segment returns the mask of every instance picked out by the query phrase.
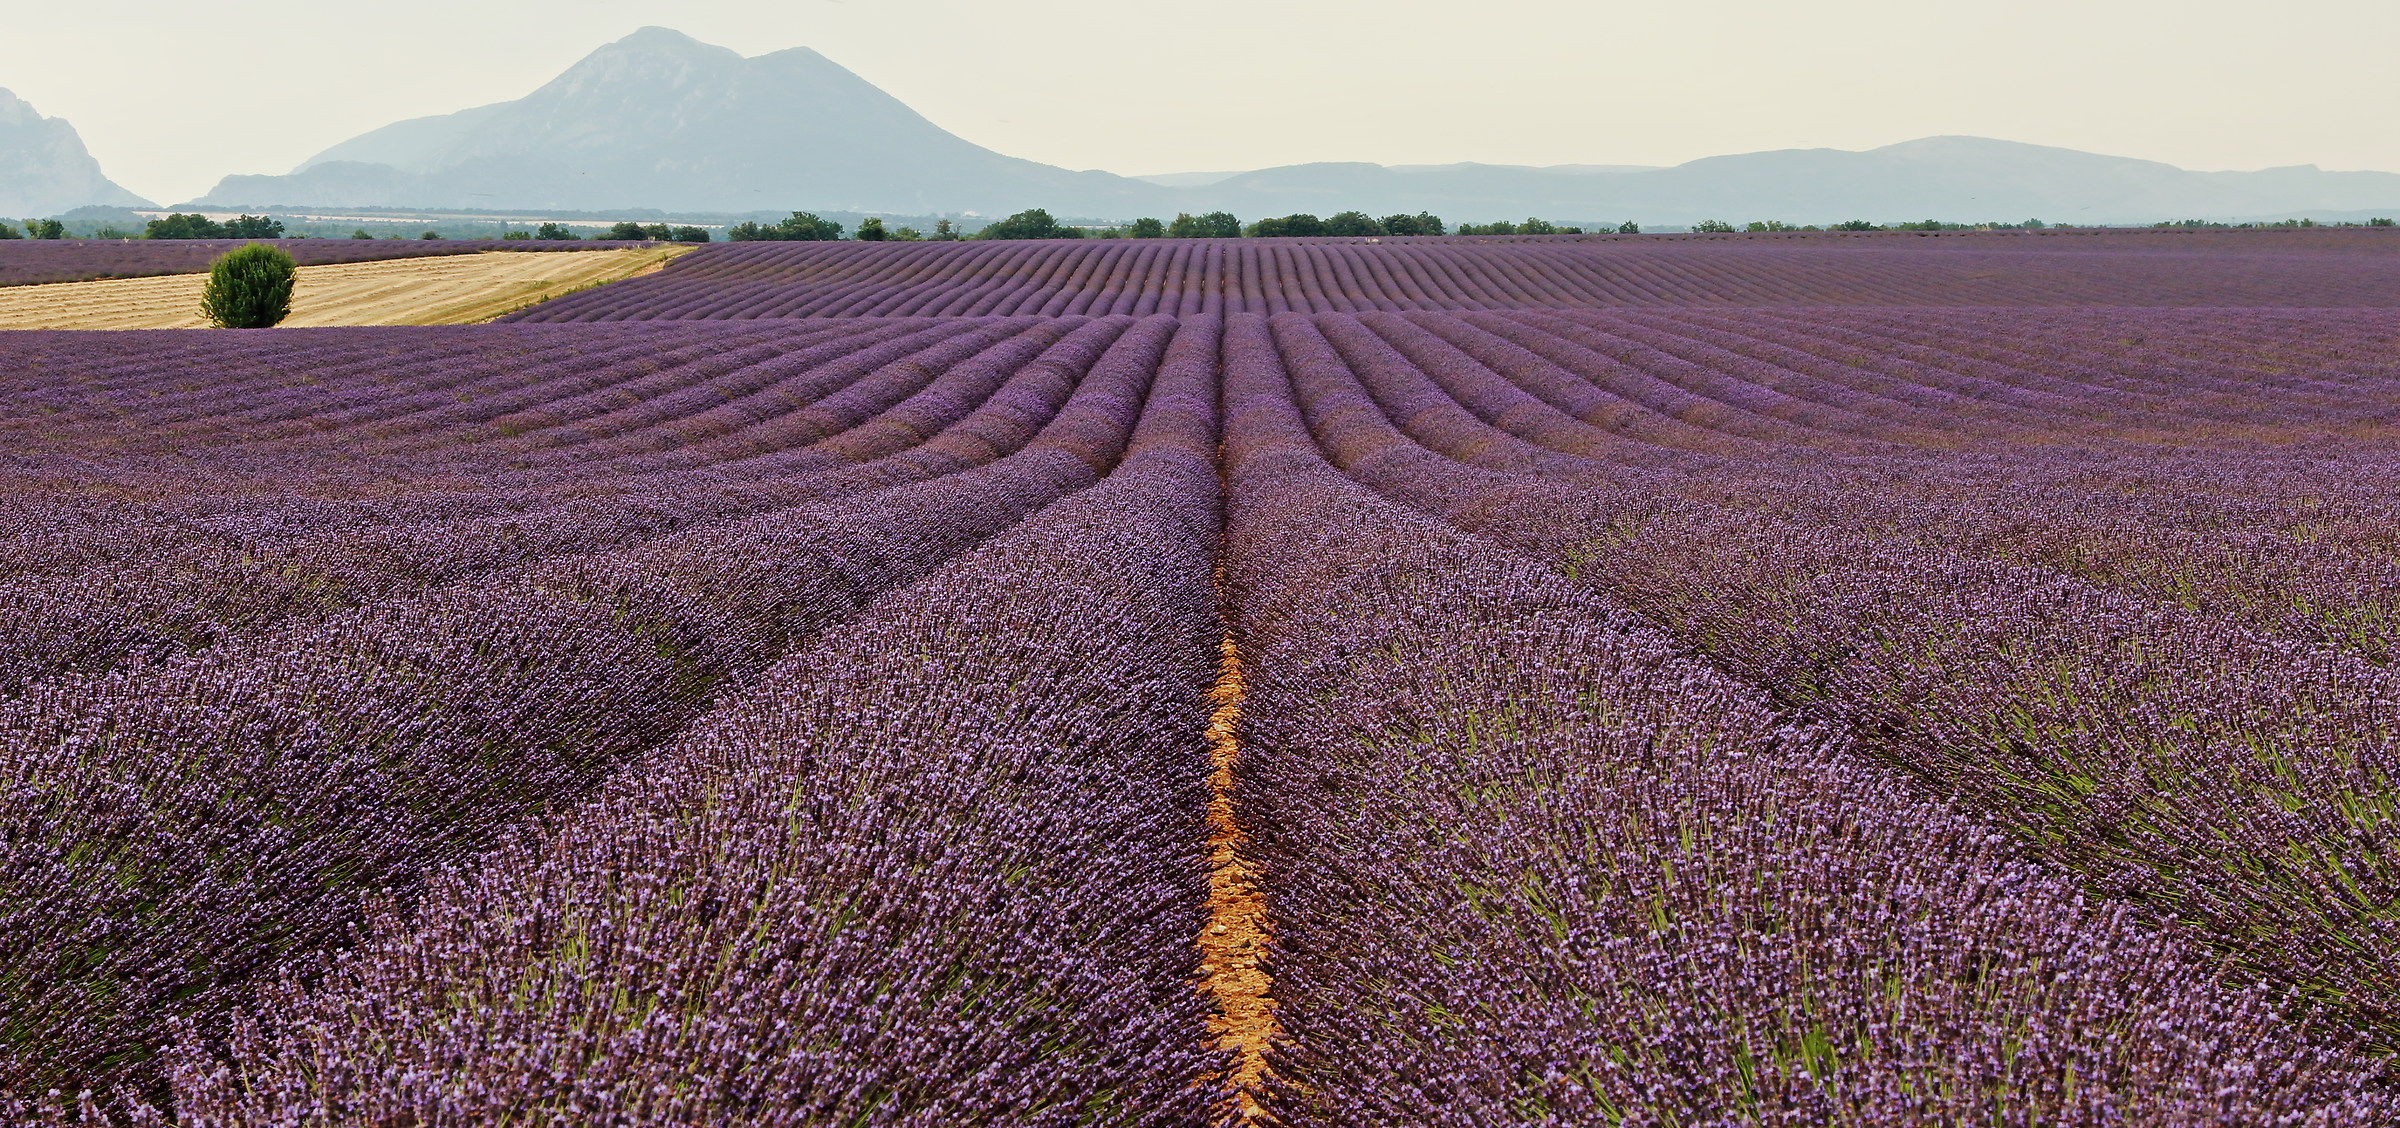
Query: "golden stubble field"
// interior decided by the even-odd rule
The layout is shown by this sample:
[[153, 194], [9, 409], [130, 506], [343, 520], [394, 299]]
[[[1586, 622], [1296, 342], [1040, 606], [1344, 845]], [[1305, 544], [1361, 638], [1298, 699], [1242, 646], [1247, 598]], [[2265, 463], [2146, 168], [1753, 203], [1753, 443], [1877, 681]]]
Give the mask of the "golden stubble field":
[[[579, 251], [494, 251], [460, 255], [300, 267], [291, 312], [282, 326], [465, 324], [484, 321], [562, 294], [656, 270], [691, 246]], [[179, 275], [0, 287], [0, 329], [160, 329], [209, 327], [199, 308], [207, 274]]]

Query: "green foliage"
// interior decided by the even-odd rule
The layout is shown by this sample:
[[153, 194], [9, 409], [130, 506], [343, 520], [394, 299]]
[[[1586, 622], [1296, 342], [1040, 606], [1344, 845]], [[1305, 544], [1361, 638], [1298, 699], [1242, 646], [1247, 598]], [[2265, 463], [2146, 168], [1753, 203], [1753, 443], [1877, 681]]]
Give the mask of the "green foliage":
[[442, 238], [438, 231], [432, 230], [426, 230], [420, 237], [421, 240], [438, 240]]
[[1398, 214], [1382, 217], [1381, 223], [1387, 234], [1394, 236], [1438, 236], [1448, 233], [1444, 223], [1439, 217], [1426, 212], [1421, 212], [1414, 215]]
[[1328, 233], [1325, 222], [1312, 214], [1299, 213], [1283, 217], [1263, 219], [1250, 225], [1243, 233], [1250, 237], [1309, 237], [1322, 236]]
[[136, 233], [124, 230], [116, 227], [112, 224], [105, 224], [95, 229], [91, 237], [95, 239], [108, 240], [123, 240], [141, 237]]
[[1619, 225], [1616, 229], [1617, 234], [1641, 234], [1641, 227], [1636, 221], [1628, 220]]
[[2040, 230], [2045, 229], [2048, 225], [2043, 221], [2037, 218], [2025, 220], [2020, 226], [2025, 229], [2032, 230]]
[[891, 241], [923, 241], [926, 237], [924, 233], [911, 226], [904, 225], [893, 230], [888, 237]]
[[1840, 231], [1873, 231], [1882, 230], [1881, 227], [1869, 221], [1855, 219], [1836, 224], [1833, 229]]
[[1080, 238], [1083, 233], [1078, 229], [1062, 226], [1044, 209], [1035, 208], [1022, 211], [987, 226], [978, 233], [974, 238], [992, 240], [1017, 240], [1059, 238]]
[[1708, 233], [1713, 234], [1732, 233], [1736, 229], [1729, 223], [1721, 220], [1709, 219], [1696, 224], [1690, 229], [1696, 233]]
[[1325, 233], [1332, 236], [1353, 237], [1380, 237], [1390, 233], [1382, 222], [1361, 212], [1353, 210], [1338, 213], [1324, 221]]
[[[26, 237], [15, 228], [14, 224], [0, 223], [0, 240], [18, 240]], [[30, 220], [25, 221], [27, 228], [31, 230], [38, 221]]]
[[30, 219], [26, 221], [27, 232], [34, 240], [58, 240], [66, 238], [66, 230], [64, 222], [56, 218], [35, 220]]
[[1230, 213], [1217, 210], [1198, 217], [1182, 212], [1168, 225], [1167, 236], [1173, 238], [1236, 238], [1242, 234], [1242, 227], [1238, 219]]
[[362, 228], [354, 230], [351, 238], [361, 240], [370, 240], [376, 237], [372, 233]]
[[1799, 228], [1779, 220], [1770, 220], [1766, 221], [1751, 221], [1745, 227], [1745, 231], [1754, 233], [1769, 232], [1787, 232], [1799, 230]]
[[1134, 238], [1159, 238], [1164, 237], [1166, 230], [1165, 224], [1157, 218], [1144, 217], [1134, 220], [1127, 230], [1128, 236]]
[[885, 241], [888, 235], [881, 217], [871, 216], [861, 220], [853, 238], [864, 241]]
[[534, 233], [534, 238], [545, 241], [579, 241], [581, 237], [565, 225], [554, 222], [544, 222], [537, 227]]
[[226, 237], [224, 226], [196, 213], [170, 213], [167, 217], [150, 219], [145, 226], [144, 237], [151, 239], [213, 239]]
[[606, 236], [608, 240], [627, 241], [641, 241], [649, 238], [642, 224], [630, 221], [619, 221], [612, 226]]
[[531, 232], [520, 230], [504, 231], [499, 238], [505, 241], [531, 241], [533, 237]]
[[2388, 217], [2372, 217], [2367, 222], [2367, 226], [2374, 227], [2391, 227], [2395, 226], [2395, 219]]
[[707, 229], [692, 225], [679, 225], [669, 229], [665, 237], [669, 242], [704, 244], [712, 241], [711, 233]]
[[748, 220], [727, 230], [728, 241], [832, 241], [842, 238], [842, 226], [837, 222], [825, 220], [812, 213], [795, 211], [787, 218], [771, 225], [762, 225]]
[[212, 264], [202, 301], [202, 311], [214, 325], [225, 328], [264, 328], [274, 326], [288, 315], [298, 267], [290, 254], [265, 243], [252, 243], [219, 256]]
[[285, 233], [285, 225], [280, 221], [268, 217], [243, 214], [223, 225], [224, 237], [240, 239], [270, 239], [281, 238]]
[[952, 222], [946, 218], [941, 218], [936, 221], [934, 232], [931, 237], [931, 241], [955, 241], [961, 238]]
[[1548, 221], [1529, 216], [1525, 221], [1516, 225], [1516, 233], [1522, 235], [1552, 235], [1566, 233], [1564, 229]]

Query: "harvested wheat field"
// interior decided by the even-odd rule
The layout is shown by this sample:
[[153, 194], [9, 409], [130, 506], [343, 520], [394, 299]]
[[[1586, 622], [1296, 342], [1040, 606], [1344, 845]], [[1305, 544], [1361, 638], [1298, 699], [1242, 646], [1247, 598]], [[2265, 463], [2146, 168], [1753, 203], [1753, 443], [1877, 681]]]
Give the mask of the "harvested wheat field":
[[[462, 324], [485, 321], [553, 297], [654, 270], [691, 247], [680, 246], [544, 253], [502, 252], [299, 267], [292, 312], [283, 326]], [[199, 307], [206, 273], [19, 286], [0, 289], [0, 329], [152, 329], [209, 327]]]

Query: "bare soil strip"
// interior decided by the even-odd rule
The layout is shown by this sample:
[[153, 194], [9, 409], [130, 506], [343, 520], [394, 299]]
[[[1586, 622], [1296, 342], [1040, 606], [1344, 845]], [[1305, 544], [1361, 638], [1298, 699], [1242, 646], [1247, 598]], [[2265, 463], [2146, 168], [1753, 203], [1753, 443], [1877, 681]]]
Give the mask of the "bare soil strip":
[[[492, 251], [475, 254], [299, 267], [292, 311], [283, 326], [464, 324], [485, 321], [552, 297], [659, 269], [689, 245], [650, 248], [545, 252]], [[146, 329], [207, 328], [199, 308], [205, 273], [0, 287], [0, 329]]]
[[1238, 1055], [1231, 1079], [1241, 1122], [1267, 1123], [1255, 1096], [1266, 1073], [1265, 1054], [1279, 1033], [1269, 975], [1258, 965], [1270, 940], [1266, 898], [1244, 849], [1249, 837], [1235, 817], [1233, 769], [1239, 753], [1237, 734], [1244, 688], [1240, 651], [1229, 634], [1221, 643], [1220, 675], [1209, 693], [1213, 708], [1207, 734], [1212, 759], [1211, 796], [1207, 812], [1211, 855], [1209, 918], [1199, 942], [1203, 955], [1203, 988], [1219, 1003], [1220, 1015], [1209, 1024], [1219, 1046]]

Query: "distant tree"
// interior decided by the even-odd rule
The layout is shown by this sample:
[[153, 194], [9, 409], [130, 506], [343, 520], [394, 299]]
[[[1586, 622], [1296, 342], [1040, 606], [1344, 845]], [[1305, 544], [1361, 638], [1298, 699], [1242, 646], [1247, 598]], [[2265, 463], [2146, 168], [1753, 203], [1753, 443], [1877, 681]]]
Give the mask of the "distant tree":
[[930, 237], [931, 241], [957, 241], [960, 236], [954, 224], [948, 218], [939, 218], [936, 222], [934, 231]]
[[1127, 235], [1132, 238], [1162, 238], [1166, 233], [1165, 223], [1155, 218], [1146, 217], [1134, 220], [1127, 229]]
[[59, 240], [65, 238], [66, 232], [63, 221], [55, 218], [50, 219], [28, 220], [26, 224], [29, 233], [34, 240]]
[[1299, 213], [1283, 217], [1263, 219], [1252, 224], [1244, 232], [1245, 236], [1262, 238], [1281, 237], [1313, 237], [1326, 235], [1327, 231], [1325, 222], [1312, 214]]
[[281, 238], [286, 228], [282, 222], [268, 217], [244, 214], [224, 224], [225, 237], [243, 239], [268, 239]]
[[350, 238], [360, 240], [370, 240], [376, 237], [372, 233], [362, 228], [355, 229]]
[[2037, 218], [2025, 220], [2020, 226], [2025, 229], [2032, 230], [2040, 230], [2045, 229], [2048, 225], [2043, 221]]
[[438, 240], [442, 238], [439, 232], [435, 230], [427, 230], [420, 235], [420, 240]]
[[103, 225], [96, 229], [91, 237], [95, 239], [112, 240], [122, 240], [138, 238], [138, 234], [118, 228], [113, 225]]
[[509, 230], [502, 233], [499, 237], [505, 241], [530, 241], [533, 237], [532, 233], [524, 230]]
[[166, 217], [150, 219], [145, 226], [144, 237], [151, 239], [214, 239], [226, 237], [223, 226], [198, 213], [171, 213]]
[[[0, 223], [0, 240], [19, 240], [24, 239], [25, 235], [19, 232], [14, 224]], [[24, 222], [30, 231], [38, 221], [29, 219]]]
[[881, 217], [871, 216], [861, 221], [854, 235], [855, 239], [866, 241], [884, 241], [889, 237]]
[[1228, 212], [1218, 211], [1199, 216], [1181, 213], [1168, 225], [1167, 238], [1236, 238], [1242, 235], [1242, 226], [1237, 218]]
[[1518, 227], [1512, 222], [1503, 220], [1487, 224], [1462, 224], [1457, 227], [1455, 233], [1462, 236], [1501, 236], [1519, 234]]
[[1616, 229], [1617, 234], [1641, 234], [1641, 228], [1637, 221], [1627, 220], [1620, 224]]
[[1447, 229], [1440, 218], [1421, 211], [1415, 215], [1397, 214], [1384, 217], [1380, 222], [1387, 234], [1394, 236], [1433, 236], [1447, 234]]
[[727, 230], [727, 241], [827, 241], [841, 239], [843, 229], [839, 223], [822, 219], [812, 213], [795, 211], [785, 219], [769, 225], [746, 221]]
[[615, 241], [644, 241], [648, 236], [642, 225], [632, 221], [619, 221], [612, 225], [605, 238]]
[[1517, 225], [1517, 233], [1523, 235], [1552, 235], [1564, 233], [1563, 229], [1548, 221], [1530, 217], [1523, 222]]
[[987, 226], [977, 233], [975, 238], [982, 240], [1016, 240], [1081, 237], [1083, 233], [1078, 229], [1062, 226], [1044, 209], [1036, 208], [1022, 211]]
[[537, 240], [550, 241], [579, 241], [581, 237], [565, 225], [554, 222], [544, 222], [535, 229], [534, 236]]
[[1767, 221], [1751, 221], [1745, 227], [1746, 231], [1755, 233], [1766, 232], [1787, 232], [1799, 229], [1780, 220], [1769, 220]]
[[266, 328], [277, 324], [289, 314], [297, 267], [293, 257], [284, 251], [266, 243], [252, 243], [219, 256], [211, 265], [210, 276], [203, 293], [202, 310], [212, 323], [222, 328]]
[[1724, 221], [1711, 219], [1701, 221], [1692, 227], [1691, 231], [1695, 233], [1709, 233], [1714, 234], [1731, 233], [1735, 230], [1731, 224]]
[[2395, 226], [2395, 219], [2388, 217], [2372, 217], [2367, 222], [2367, 226], [2374, 227], [2391, 227]]
[[1854, 219], [1842, 222], [1834, 226], [1833, 230], [1846, 231], [1874, 231], [1883, 229], [1870, 221]]
[[1325, 233], [1332, 236], [1353, 237], [1378, 237], [1389, 234], [1385, 224], [1361, 212], [1353, 210], [1335, 214], [1324, 222]]
[[712, 235], [706, 228], [690, 225], [670, 227], [666, 237], [668, 242], [704, 244], [712, 241]]
[[924, 241], [926, 238], [925, 234], [912, 226], [903, 225], [892, 230], [888, 237], [892, 241]]

